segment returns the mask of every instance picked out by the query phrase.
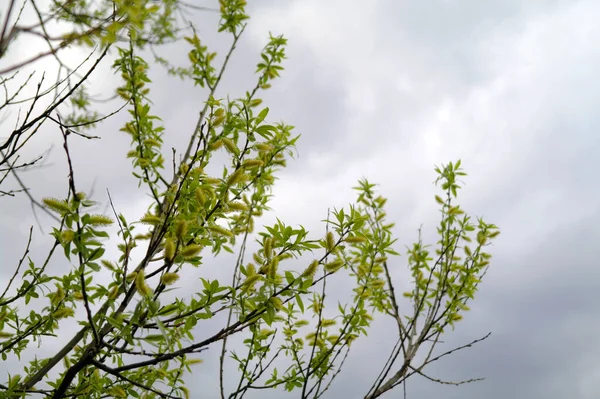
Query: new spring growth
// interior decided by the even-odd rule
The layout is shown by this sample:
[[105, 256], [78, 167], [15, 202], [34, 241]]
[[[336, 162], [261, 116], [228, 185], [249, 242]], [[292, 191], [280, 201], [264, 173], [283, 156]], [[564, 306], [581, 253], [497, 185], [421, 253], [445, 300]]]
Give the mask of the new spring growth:
[[224, 111], [222, 108], [218, 108], [214, 113], [215, 118], [213, 120], [212, 125], [215, 127], [220, 126], [223, 122], [224, 121], [226, 116]]
[[60, 309], [59, 309], [52, 313], [52, 317], [56, 319], [61, 319], [74, 316], [74, 309], [65, 307]]
[[181, 176], [185, 175], [189, 170], [189, 165], [185, 163], [183, 163], [180, 165], [179, 172]]
[[315, 274], [318, 268], [319, 264], [318, 260], [313, 260], [309, 266], [303, 271], [302, 276], [305, 277], [313, 277]]
[[276, 332], [274, 330], [263, 328], [265, 329], [261, 329], [257, 337], [258, 340], [264, 340]]
[[264, 275], [268, 274], [271, 268], [271, 263], [267, 263], [261, 266], [258, 273], [262, 275]]
[[265, 237], [263, 244], [263, 252], [266, 259], [268, 260], [271, 258], [272, 252], [272, 241], [271, 237]]
[[279, 297], [271, 297], [269, 301], [273, 306], [276, 310], [281, 310], [283, 306], [283, 302], [282, 301]]
[[69, 204], [65, 201], [63, 200], [59, 200], [55, 198], [44, 198], [43, 201], [44, 205], [51, 210], [62, 215], [63, 215], [69, 212], [70, 210]]
[[129, 273], [126, 277], [126, 282], [130, 283], [131, 282], [136, 278], [137, 274], [138, 273], [134, 271], [134, 272]]
[[353, 244], [357, 244], [362, 243], [366, 241], [366, 238], [359, 236], [349, 236], [344, 240], [348, 243]]
[[234, 202], [229, 202], [227, 205], [228, 210], [231, 211], [236, 211], [243, 212], [248, 210], [248, 209], [247, 205], [241, 202], [237, 201], [232, 201]]
[[243, 167], [247, 169], [255, 168], [260, 167], [264, 165], [264, 163], [262, 160], [258, 159], [246, 159], [243, 163]]
[[326, 236], [326, 248], [328, 252], [332, 252], [334, 250], [335, 246], [335, 240], [332, 232], [328, 232]]
[[182, 240], [182, 239], [185, 235], [187, 232], [187, 221], [183, 220], [177, 220], [175, 223], [175, 235], [178, 240]]
[[174, 242], [171, 238], [167, 238], [165, 242], [164, 256], [167, 261], [167, 262], [171, 262], [173, 259], [175, 255], [175, 251], [176, 247]]
[[278, 268], [279, 261], [279, 257], [276, 256], [270, 261], [269, 266], [268, 275], [272, 278], [274, 278], [276, 276]]
[[338, 270], [344, 265], [344, 261], [340, 259], [333, 261], [328, 263], [324, 265], [325, 270], [328, 272], [334, 272]]
[[322, 305], [322, 303], [318, 299], [314, 301], [313, 302], [311, 306], [315, 314], [317, 314], [320, 312]]
[[263, 143], [259, 143], [255, 145], [255, 146], [257, 150], [265, 152], [271, 151], [273, 148], [271, 145]]
[[214, 141], [210, 144], [209, 143], [208, 149], [211, 151], [215, 151], [222, 147], [223, 143], [223, 139], [219, 139]]
[[204, 194], [203, 190], [200, 188], [196, 188], [195, 193], [194, 193], [196, 201], [201, 205], [203, 205], [206, 201], [206, 197]]
[[113, 262], [103, 259], [100, 261], [102, 265], [111, 271], [113, 271], [113, 272], [117, 270], [117, 268]]
[[145, 279], [145, 274], [143, 269], [139, 271], [138, 271], [135, 278], [135, 285], [137, 290], [140, 295], [144, 296], [148, 296], [152, 294], [152, 291], [150, 287], [146, 284]]
[[92, 225], [105, 226], [111, 225], [114, 221], [112, 219], [104, 215], [98, 214], [94, 215], [89, 215], [88, 222], [88, 224]]
[[183, 248], [180, 252], [180, 255], [185, 259], [193, 258], [194, 257], [199, 254], [203, 247], [200, 245], [193, 244]]
[[161, 282], [165, 285], [170, 285], [174, 283], [179, 279], [179, 275], [177, 273], [169, 272], [165, 272], [161, 277]]
[[73, 230], [69, 229], [61, 232], [61, 234], [60, 238], [62, 243], [65, 244], [69, 243], [73, 240], [75, 236], [75, 232]]
[[262, 278], [259, 274], [253, 274], [255, 275], [248, 276], [242, 285], [244, 286], [244, 291], [246, 292], [252, 288], [253, 288], [256, 283]]
[[117, 398], [125, 398], [127, 395], [126, 391], [122, 388], [118, 386], [111, 386], [108, 391], [109, 395], [110, 395]]
[[308, 320], [303, 319], [295, 322], [294, 325], [296, 327], [301, 327], [306, 326], [310, 324]]
[[179, 389], [179, 390], [183, 392], [184, 396], [185, 399], [190, 399], [190, 392], [188, 388], [184, 386], [180, 386]]
[[118, 297], [119, 293], [119, 286], [114, 286], [109, 293], [108, 298], [110, 300], [114, 300]]
[[57, 305], [64, 299], [65, 295], [63, 288], [60, 285], [56, 284], [57, 290], [53, 293], [48, 294], [48, 296], [51, 300], [52, 305]]
[[251, 276], [256, 275], [256, 268], [254, 264], [249, 262], [245, 269], [246, 274], [247, 276]]
[[330, 327], [335, 325], [336, 324], [336, 320], [332, 319], [323, 319], [321, 322], [321, 326], [324, 328]]
[[269, 264], [270, 265], [269, 269], [268, 274], [271, 278], [275, 278], [277, 274], [279, 262], [279, 258], [278, 257], [274, 257]]
[[255, 107], [259, 106], [262, 102], [262, 99], [256, 98], [258, 99], [254, 99], [249, 102], [249, 106], [251, 107]]
[[227, 185], [230, 186], [247, 181], [248, 177], [244, 172], [243, 168], [238, 168], [240, 169], [235, 170], [229, 177], [227, 181]]
[[239, 150], [238, 148], [233, 141], [228, 138], [224, 137], [221, 139], [227, 150], [229, 152], [234, 155], [239, 155]]
[[147, 212], [140, 220], [141, 223], [151, 225], [157, 225], [161, 223], [161, 218], [155, 215], [148, 213]]
[[232, 232], [230, 230], [226, 229], [225, 228], [218, 225], [210, 225], [212, 226], [208, 226], [208, 230], [219, 235], [222, 235], [230, 238], [234, 236]]
[[383, 288], [385, 285], [385, 281], [381, 279], [378, 278], [371, 281], [371, 286], [374, 288]]

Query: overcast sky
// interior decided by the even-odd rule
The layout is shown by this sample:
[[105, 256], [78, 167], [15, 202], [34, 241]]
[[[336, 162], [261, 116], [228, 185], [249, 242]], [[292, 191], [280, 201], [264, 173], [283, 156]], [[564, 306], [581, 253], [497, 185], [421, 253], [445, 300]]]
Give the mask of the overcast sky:
[[[252, 18], [219, 94], [240, 95], [252, 87], [258, 55], [270, 32], [289, 38], [284, 75], [264, 97], [271, 119], [293, 125], [302, 136], [298, 145], [299, 155], [279, 177], [268, 223], [276, 216], [289, 224], [301, 224], [321, 235], [328, 206], [343, 206], [355, 199], [352, 188], [361, 176], [379, 184], [380, 192], [388, 198], [389, 219], [397, 222], [398, 251], [413, 241], [421, 224], [430, 239], [438, 216], [434, 200], [433, 165], [461, 159], [468, 175], [461, 199], [465, 210], [498, 225], [503, 232], [492, 248], [492, 266], [470, 311], [446, 339], [448, 347], [463, 344], [492, 332], [489, 340], [430, 367], [429, 375], [446, 381], [485, 377], [485, 381], [459, 386], [443, 386], [416, 377], [407, 384], [408, 398], [445, 397], [451, 399], [508, 398], [551, 399], [600, 397], [600, 309], [600, 274], [596, 252], [600, 242], [600, 186], [596, 180], [600, 165], [600, 78], [600, 2], [593, 0], [432, 0], [426, 1], [252, 0], [249, 10]], [[130, 173], [127, 136], [118, 130], [127, 119], [124, 113], [98, 127], [99, 140], [74, 143], [76, 174], [81, 190], [94, 190], [94, 197], [105, 204], [108, 188], [119, 211], [133, 218], [142, 216], [149, 201]], [[157, 67], [152, 69], [154, 113], [164, 118], [166, 145], [180, 148], [190, 132], [204, 97], [199, 89], [169, 78]], [[363, 397], [395, 341], [395, 330], [382, 320], [355, 347], [342, 373], [326, 397]], [[0, 278], [5, 279], [23, 251], [29, 226], [36, 224], [25, 197], [0, 198]], [[65, 160], [59, 145], [50, 154], [45, 168], [22, 175], [37, 198], [66, 195]], [[210, 349], [205, 362], [189, 381], [194, 397], [210, 397], [216, 386], [214, 361], [221, 347]], [[214, 34], [217, 20], [209, 14], [197, 14], [195, 20], [207, 45], [224, 53], [230, 38]], [[26, 149], [25, 155], [35, 155], [57, 142], [60, 132], [48, 127]], [[118, 82], [106, 67], [93, 76], [92, 87], [99, 95]], [[32, 257], [38, 262], [47, 250], [50, 240], [36, 228]], [[186, 46], [174, 46], [161, 53], [169, 59], [184, 62], [188, 56]], [[405, 256], [395, 260], [398, 285], [406, 279]], [[50, 355], [59, 345], [48, 343], [38, 353]], [[11, 60], [34, 47], [17, 46]], [[73, 50], [68, 56], [79, 61], [83, 54]], [[400, 397], [400, 389], [385, 397]]]

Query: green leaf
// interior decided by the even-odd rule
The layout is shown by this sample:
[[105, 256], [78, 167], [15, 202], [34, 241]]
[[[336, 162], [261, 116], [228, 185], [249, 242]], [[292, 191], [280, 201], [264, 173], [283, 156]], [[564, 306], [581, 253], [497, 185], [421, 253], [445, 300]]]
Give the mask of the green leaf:
[[260, 112], [257, 117], [256, 116], [255, 122], [257, 125], [263, 122], [269, 112], [269, 108], [267, 107], [260, 111]]
[[100, 258], [104, 255], [105, 251], [105, 249], [101, 247], [94, 250], [91, 256], [88, 260], [88, 261], [92, 261], [96, 260]]
[[286, 280], [288, 284], [292, 284], [294, 282], [295, 278], [291, 271], [285, 271], [285, 274]]
[[296, 301], [302, 313], [306, 312], [305, 311], [304, 305], [302, 299], [300, 295], [296, 295], [295, 297]]

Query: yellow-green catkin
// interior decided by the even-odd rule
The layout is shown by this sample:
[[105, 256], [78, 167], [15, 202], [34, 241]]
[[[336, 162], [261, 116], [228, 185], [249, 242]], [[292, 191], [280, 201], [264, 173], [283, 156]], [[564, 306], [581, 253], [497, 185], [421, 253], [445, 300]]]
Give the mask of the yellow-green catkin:
[[264, 240], [263, 244], [263, 248], [264, 256], [268, 259], [270, 259], [272, 251], [272, 238], [270, 237], [266, 237]]
[[138, 292], [139, 293], [143, 296], [147, 296], [151, 294], [151, 288], [146, 284], [145, 279], [145, 274], [143, 270], [140, 270], [137, 274], [135, 280], [135, 285]]
[[254, 264], [249, 262], [245, 269], [247, 277], [248, 276], [252, 276], [256, 274], [256, 268]]
[[199, 204], [202, 205], [206, 202], [206, 197], [202, 189], [201, 188], [197, 188], [194, 193], [196, 201], [198, 201]]
[[59, 309], [52, 313], [52, 316], [56, 319], [61, 319], [74, 316], [74, 309], [66, 307]]
[[271, 264], [269, 263], [265, 263], [267, 264], [262, 265], [259, 270], [259, 274], [260, 274], [264, 275], [269, 274], [270, 268], [271, 270]]
[[255, 168], [260, 167], [264, 165], [264, 163], [262, 160], [258, 159], [248, 159], [243, 162], [243, 167], [246, 168]]
[[238, 148], [233, 141], [228, 138], [224, 137], [221, 140], [228, 151], [234, 155], [238, 155], [239, 154], [239, 150]]
[[157, 225], [161, 223], [161, 218], [155, 215], [151, 214], [147, 213], [149, 214], [144, 215], [140, 220], [141, 223], [146, 224], [153, 225]]
[[75, 233], [73, 230], [69, 229], [61, 232], [61, 242], [65, 244], [70, 242], [73, 241], [74, 237], [75, 237]]
[[108, 392], [111, 396], [119, 398], [126, 398], [127, 396], [127, 394], [124, 389], [118, 386], [111, 386]]
[[248, 209], [247, 205], [241, 202], [237, 201], [232, 201], [227, 204], [228, 209], [234, 211], [239, 211], [244, 212], [242, 211], [247, 211]]
[[233, 238], [233, 234], [230, 230], [226, 229], [225, 228], [218, 225], [213, 225], [208, 227], [208, 230], [214, 233], [226, 236], [231, 238], [232, 236]]
[[178, 240], [181, 240], [185, 235], [187, 231], [187, 221], [183, 220], [177, 220], [175, 223], [175, 235]]
[[278, 269], [279, 259], [276, 257], [270, 261], [270, 266], [268, 271], [268, 275], [271, 277], [275, 277], [277, 273]]
[[260, 151], [264, 151], [265, 152], [270, 151], [274, 148], [271, 145], [263, 143], [259, 143], [255, 145], [256, 149]]
[[302, 327], [310, 324], [308, 320], [303, 319], [295, 322], [294, 325], [296, 327]]
[[339, 259], [328, 263], [324, 265], [325, 270], [328, 272], [334, 272], [341, 268], [344, 264], [344, 261]]
[[385, 285], [385, 281], [381, 279], [376, 279], [372, 280], [371, 284], [373, 288], [383, 288]]
[[150, 231], [149, 233], [143, 234], [137, 234], [134, 236], [134, 240], [147, 240], [151, 238], [152, 237], [152, 233]]
[[220, 185], [222, 181], [221, 179], [216, 178], [207, 176], [203, 178], [203, 183], [205, 183], [209, 185]]
[[171, 238], [167, 238], [165, 242], [164, 256], [167, 261], [172, 261], [175, 255], [175, 251], [176, 247], [174, 242]]
[[190, 245], [185, 247], [180, 251], [180, 255], [184, 257], [185, 258], [191, 258], [199, 254], [203, 247], [200, 245], [192, 244]]
[[208, 149], [212, 151], [218, 150], [219, 148], [223, 146], [223, 140], [221, 139], [219, 139], [209, 144]]
[[313, 260], [310, 265], [306, 268], [302, 274], [303, 277], [313, 277], [315, 274], [318, 268], [319, 264], [318, 260]]
[[180, 175], [185, 175], [189, 170], [189, 165], [185, 163], [182, 163], [179, 169]]
[[253, 274], [255, 275], [250, 276], [249, 275], [243, 283], [243, 285], [249, 288], [253, 287], [261, 278], [262, 277], [258, 274]]
[[161, 277], [161, 282], [166, 285], [170, 285], [176, 282], [180, 277], [177, 273], [169, 272], [165, 272]]
[[242, 168], [239, 169], [235, 170], [229, 177], [227, 181], [227, 185], [230, 186], [243, 182], [245, 180], [246, 176]]
[[336, 320], [332, 319], [323, 319], [321, 322], [321, 326], [324, 328], [331, 327], [329, 326], [333, 326], [336, 324]]
[[345, 241], [351, 244], [353, 244], [362, 243], [366, 241], [366, 238], [358, 236], [348, 236]]
[[109, 293], [108, 298], [110, 300], [114, 300], [118, 297], [119, 293], [119, 288], [118, 286], [114, 286]]
[[219, 115], [217, 115], [213, 120], [212, 126], [217, 127], [221, 125], [224, 121], [225, 119], [225, 115], [223, 114]]
[[332, 232], [328, 232], [326, 236], [326, 244], [327, 248], [326, 249], [331, 252], [334, 249], [335, 245], [335, 240]]
[[44, 198], [43, 201], [44, 205], [50, 209], [60, 214], [63, 214], [69, 212], [70, 210], [69, 204], [65, 201], [63, 200], [59, 200], [55, 198]]
[[261, 104], [263, 100], [259, 98], [255, 98], [257, 99], [253, 99], [249, 102], [249, 106], [252, 107], [256, 107]]
[[109, 217], [99, 214], [95, 214], [97, 215], [90, 215], [88, 221], [89, 224], [92, 225], [107, 226], [113, 224], [114, 221]]
[[283, 304], [282, 300], [278, 297], [271, 297], [270, 300], [271, 303], [276, 310], [281, 310], [283, 306]]

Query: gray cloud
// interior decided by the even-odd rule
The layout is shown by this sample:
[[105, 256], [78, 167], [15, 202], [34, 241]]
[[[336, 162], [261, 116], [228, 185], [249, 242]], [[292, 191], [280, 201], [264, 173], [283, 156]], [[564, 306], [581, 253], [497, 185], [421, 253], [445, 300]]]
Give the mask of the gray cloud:
[[[239, 94], [254, 83], [252, 71], [270, 30], [290, 37], [285, 73], [264, 98], [271, 117], [296, 126], [302, 138], [299, 144], [300, 155], [282, 175], [275, 190], [274, 211], [264, 221], [278, 217], [290, 224], [302, 223], [321, 236], [328, 206], [342, 206], [355, 199], [351, 188], [362, 175], [379, 184], [388, 201], [390, 219], [398, 222], [399, 249], [414, 240], [419, 224], [424, 223], [425, 237], [432, 242], [437, 215], [433, 200], [432, 165], [461, 157], [469, 175], [463, 195], [465, 208], [501, 226], [503, 233], [493, 248], [495, 259], [469, 314], [447, 338], [447, 346], [464, 344], [491, 331], [493, 335], [485, 342], [429, 368], [432, 377], [455, 380], [484, 376], [487, 380], [458, 387], [440, 386], [415, 376], [408, 384], [408, 397], [489, 398], [522, 397], [533, 398], [598, 398], [598, 350], [594, 342], [600, 330], [596, 244], [600, 238], [600, 191], [594, 182], [599, 163], [598, 71], [600, 64], [598, 5], [595, 1], [457, 1], [424, 2], [260, 1], [251, 3], [252, 20], [228, 73], [221, 93]], [[105, 200], [108, 187], [120, 210], [129, 215], [143, 214], [144, 195], [129, 173], [129, 160], [124, 160], [129, 138], [118, 130], [126, 119], [125, 113], [97, 130], [103, 140], [73, 144], [82, 188], [94, 184], [99, 199]], [[158, 68], [153, 70], [154, 112], [165, 120], [167, 145], [182, 149], [206, 92], [169, 79]], [[327, 397], [362, 397], [396, 339], [389, 323], [381, 319], [366, 338], [356, 344], [343, 372]], [[28, 226], [34, 223], [27, 202], [2, 198], [2, 263], [11, 264], [20, 256]], [[64, 159], [59, 145], [49, 159], [52, 166], [25, 176], [36, 196], [62, 196], [66, 189]], [[203, 363], [189, 379], [193, 391], [203, 397], [213, 397], [219, 347], [211, 347]], [[207, 43], [222, 52], [229, 41], [212, 33], [214, 18], [199, 14], [208, 20], [201, 28]], [[47, 126], [47, 133], [27, 149], [32, 154], [44, 150], [59, 134]], [[201, 270], [204, 276], [223, 276], [229, 270], [225, 259]], [[99, 91], [117, 82], [107, 70], [93, 81]], [[169, 59], [185, 61], [186, 47], [176, 46], [165, 51]], [[403, 258], [397, 259], [397, 284], [407, 284]], [[49, 241], [36, 241], [34, 255], [41, 256]], [[195, 282], [187, 282], [182, 292], [192, 292]], [[198, 334], [219, 326], [210, 322]], [[8, 268], [1, 268], [0, 275], [5, 280]], [[101, 156], [111, 153], [110, 162]]]

